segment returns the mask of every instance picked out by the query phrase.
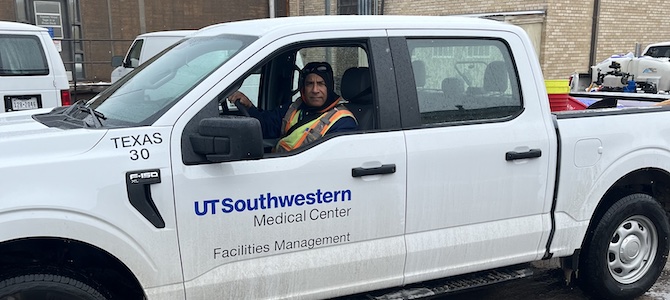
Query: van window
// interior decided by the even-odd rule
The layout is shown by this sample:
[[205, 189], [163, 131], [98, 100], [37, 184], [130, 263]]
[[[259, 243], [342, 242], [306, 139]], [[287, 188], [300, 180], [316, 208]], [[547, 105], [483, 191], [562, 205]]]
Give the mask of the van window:
[[143, 45], [144, 40], [140, 39], [139, 38], [132, 46], [129, 52], [128, 57], [126, 62], [126, 67], [128, 67], [135, 68], [139, 66], [141, 50]]
[[49, 75], [49, 70], [47, 60], [41, 43], [38, 37], [30, 35], [0, 35], [0, 76], [21, 76], [44, 75]]

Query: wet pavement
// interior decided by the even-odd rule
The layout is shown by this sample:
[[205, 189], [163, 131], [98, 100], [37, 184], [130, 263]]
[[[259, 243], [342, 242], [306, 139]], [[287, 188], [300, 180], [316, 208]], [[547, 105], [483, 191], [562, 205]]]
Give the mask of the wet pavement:
[[[449, 300], [470, 300], [474, 299], [481, 300], [520, 299], [565, 300], [580, 300], [591, 299], [574, 283], [568, 286], [565, 283], [562, 269], [539, 267], [534, 270], [535, 274], [531, 277], [503, 283], [485, 288], [465, 292], [448, 296], [444, 296], [436, 299]], [[634, 300], [670, 300], [670, 262], [665, 267], [659, 279], [653, 287], [646, 293], [642, 296]]]

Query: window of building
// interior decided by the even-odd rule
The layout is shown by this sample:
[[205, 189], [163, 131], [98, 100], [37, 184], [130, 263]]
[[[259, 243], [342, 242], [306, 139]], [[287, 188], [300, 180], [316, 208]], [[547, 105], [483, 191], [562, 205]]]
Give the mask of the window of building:
[[338, 0], [338, 15], [375, 15], [379, 13], [378, 9], [379, 9], [380, 4], [379, 0]]
[[420, 111], [423, 124], [428, 124], [506, 118], [521, 112], [522, 105], [516, 71], [511, 59], [508, 47], [502, 41], [486, 39], [411, 39], [408, 43], [417, 90]]
[[358, 13], [358, 0], [338, 0], [337, 4], [338, 14], [341, 15], [357, 15]]

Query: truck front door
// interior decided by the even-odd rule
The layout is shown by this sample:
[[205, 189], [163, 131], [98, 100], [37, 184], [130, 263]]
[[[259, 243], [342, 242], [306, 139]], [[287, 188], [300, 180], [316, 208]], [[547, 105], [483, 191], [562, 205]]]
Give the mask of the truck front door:
[[[376, 89], [393, 83], [390, 55], [384, 31], [364, 31], [353, 37], [352, 32], [318, 33], [293, 35], [256, 50], [251, 46], [239, 55], [250, 54], [250, 58], [233, 71], [223, 70], [211, 76], [231, 73], [201, 97], [215, 102], [182, 117], [175, 127], [186, 129], [172, 138], [174, 186], [180, 244], [187, 298], [204, 299], [280, 298], [293, 297], [324, 298], [402, 284], [402, 274], [405, 258], [404, 232], [406, 177], [404, 136], [399, 129], [385, 124], [399, 124], [395, 89]], [[335, 68], [335, 81], [339, 83], [344, 70], [356, 68], [373, 78], [371, 88], [362, 87], [355, 94], [369, 93], [379, 109], [385, 109], [389, 112], [375, 121], [374, 129], [388, 129], [381, 131], [356, 131], [329, 137], [303, 151], [290, 152], [286, 155], [268, 154], [263, 159], [213, 163], [185, 163], [183, 153], [191, 150], [189, 136], [196, 133], [200, 115], [216, 115], [216, 101], [233, 86], [258, 70], [272, 70], [273, 58], [287, 58], [286, 51], [306, 53], [304, 62], [327, 61]], [[271, 86], [267, 80], [280, 80], [286, 72], [277, 68], [276, 72], [262, 77], [260, 87]], [[266, 107], [266, 101], [278, 101], [276, 95], [266, 96], [261, 90], [257, 106]], [[373, 170], [384, 165], [394, 165], [384, 175]], [[293, 83], [292, 78], [284, 78], [287, 85]], [[380, 65], [367, 67], [372, 60]]]

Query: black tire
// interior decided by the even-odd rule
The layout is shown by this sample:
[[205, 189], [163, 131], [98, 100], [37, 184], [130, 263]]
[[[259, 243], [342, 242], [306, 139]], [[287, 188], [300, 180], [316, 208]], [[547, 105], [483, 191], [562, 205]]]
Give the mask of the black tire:
[[68, 299], [83, 300], [104, 300], [109, 299], [100, 291], [92, 287], [93, 283], [87, 283], [85, 279], [72, 275], [63, 275], [58, 272], [47, 270], [25, 272], [21, 275], [14, 275], [3, 278], [0, 282], [0, 300], [35, 300], [39, 299], [64, 300]]
[[579, 281], [583, 290], [595, 298], [604, 299], [631, 299], [645, 293], [657, 280], [665, 265], [670, 245], [668, 239], [670, 228], [667, 215], [661, 206], [653, 197], [643, 194], [633, 194], [622, 198], [609, 208], [592, 231], [588, 233], [580, 258]]

